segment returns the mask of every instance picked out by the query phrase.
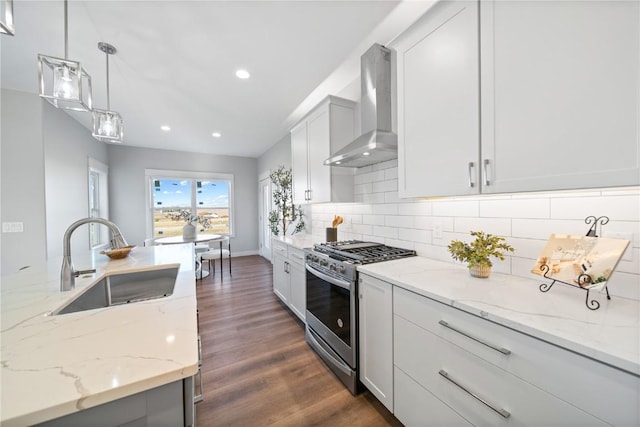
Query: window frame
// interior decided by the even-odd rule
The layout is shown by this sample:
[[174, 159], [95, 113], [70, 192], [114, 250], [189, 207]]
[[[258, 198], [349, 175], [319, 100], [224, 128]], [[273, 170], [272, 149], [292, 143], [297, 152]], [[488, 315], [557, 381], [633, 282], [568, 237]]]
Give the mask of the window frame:
[[[109, 219], [109, 169], [107, 165], [93, 158], [88, 157], [87, 172], [87, 201], [88, 217], [96, 217]], [[89, 241], [89, 246], [91, 250], [106, 248], [110, 245], [109, 237], [109, 233], [105, 226], [95, 223], [89, 223], [90, 230], [88, 235]], [[96, 190], [92, 196], [92, 184], [91, 186], [92, 175], [97, 176], [98, 180], [97, 192]], [[91, 237], [94, 233], [98, 235], [98, 242], [93, 242]], [[92, 200], [97, 203], [97, 208], [91, 204]], [[95, 216], [94, 211], [98, 211]]]
[[227, 173], [205, 172], [178, 171], [174, 170], [145, 169], [146, 208], [147, 212], [146, 229], [146, 234], [147, 238], [154, 236], [153, 223], [154, 225], [154, 207], [153, 203], [154, 187], [154, 180], [161, 179], [174, 179], [189, 180], [193, 181], [191, 188], [191, 206], [192, 212], [197, 211], [196, 197], [197, 187], [194, 181], [215, 180], [229, 182], [229, 232], [221, 234], [232, 238], [235, 237], [234, 182], [234, 175]]

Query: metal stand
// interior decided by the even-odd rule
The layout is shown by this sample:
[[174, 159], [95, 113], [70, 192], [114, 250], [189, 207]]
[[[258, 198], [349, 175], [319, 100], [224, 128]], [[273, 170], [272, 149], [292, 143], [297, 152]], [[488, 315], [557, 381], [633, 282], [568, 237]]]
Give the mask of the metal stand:
[[[591, 277], [586, 274], [580, 274], [578, 277], [578, 288], [586, 291], [585, 304], [590, 310], [596, 310], [600, 308], [600, 304], [596, 299], [589, 300], [590, 289], [582, 287], [591, 283]], [[598, 237], [596, 228], [599, 223], [601, 232], [601, 227], [609, 222], [609, 218], [605, 216], [597, 217], [591, 215], [584, 219], [586, 224], [592, 224], [586, 235], [590, 237]], [[553, 281], [550, 283], [543, 283], [539, 286], [540, 292], [548, 292], [556, 282], [561, 283], [576, 288], [573, 284], [567, 283], [547, 276], [550, 270], [549, 265], [545, 264], [540, 266], [540, 270], [544, 273], [542, 276]], [[608, 288], [605, 284], [606, 295], [607, 299], [611, 300], [608, 290]]]

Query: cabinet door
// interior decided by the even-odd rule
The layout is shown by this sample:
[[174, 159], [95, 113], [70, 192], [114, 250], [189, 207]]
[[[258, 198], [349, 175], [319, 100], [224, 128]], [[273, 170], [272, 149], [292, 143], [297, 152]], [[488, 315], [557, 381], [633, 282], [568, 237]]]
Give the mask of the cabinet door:
[[304, 323], [306, 318], [306, 271], [303, 265], [302, 266], [297, 263], [291, 262], [289, 264], [290, 292], [289, 307]]
[[309, 187], [308, 179], [307, 146], [307, 130], [306, 121], [291, 130], [292, 173], [293, 183], [293, 198], [295, 203], [299, 204], [307, 202], [307, 191]]
[[325, 202], [331, 201], [331, 167], [323, 165], [324, 160], [330, 156], [330, 126], [328, 106], [319, 109], [318, 113], [310, 118], [307, 123], [308, 131], [308, 166], [310, 201], [314, 203]]
[[397, 54], [399, 175], [399, 197], [411, 197], [474, 194], [478, 192], [479, 120], [478, 2], [447, 1], [438, 3], [415, 24], [403, 34], [395, 46]]
[[362, 274], [359, 280], [359, 343], [360, 381], [393, 413], [393, 316], [392, 285], [388, 283]]
[[482, 179], [484, 192], [498, 192], [636, 185], [640, 184], [640, 3], [636, 1], [483, 1], [481, 6], [482, 120], [482, 161], [488, 175]]
[[288, 271], [289, 264], [286, 258], [277, 255], [274, 257], [273, 270], [273, 282], [274, 292], [284, 303], [288, 303], [290, 295], [290, 281]]

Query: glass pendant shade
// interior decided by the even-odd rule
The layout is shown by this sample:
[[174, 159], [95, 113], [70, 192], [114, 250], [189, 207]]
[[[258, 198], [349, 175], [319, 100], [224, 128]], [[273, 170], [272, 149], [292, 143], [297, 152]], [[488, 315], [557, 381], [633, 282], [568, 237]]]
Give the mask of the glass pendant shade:
[[13, 0], [0, 0], [0, 34], [15, 35], [15, 29], [13, 19]]
[[57, 108], [61, 108], [78, 111], [90, 111], [92, 106], [91, 91], [92, 93], [91, 78], [78, 62], [42, 55], [38, 55], [38, 67], [40, 87], [40, 96], [44, 98]]
[[92, 93], [91, 78], [78, 61], [68, 60], [68, 28], [67, 23], [68, 11], [67, 0], [64, 0], [64, 20], [65, 54], [64, 59], [38, 54], [39, 95], [57, 108], [67, 109], [77, 111], [92, 111]]
[[123, 143], [123, 120], [119, 113], [107, 110], [93, 109], [92, 113], [93, 119], [93, 129], [92, 136], [98, 140], [104, 142], [119, 143]]

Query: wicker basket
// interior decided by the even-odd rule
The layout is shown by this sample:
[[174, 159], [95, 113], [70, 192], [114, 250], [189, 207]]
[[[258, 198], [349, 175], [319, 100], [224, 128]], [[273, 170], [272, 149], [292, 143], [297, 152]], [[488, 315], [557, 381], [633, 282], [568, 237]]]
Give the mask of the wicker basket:
[[490, 275], [491, 271], [491, 267], [489, 266], [483, 266], [477, 265], [469, 268], [469, 272], [472, 277], [483, 278], [488, 278]]

